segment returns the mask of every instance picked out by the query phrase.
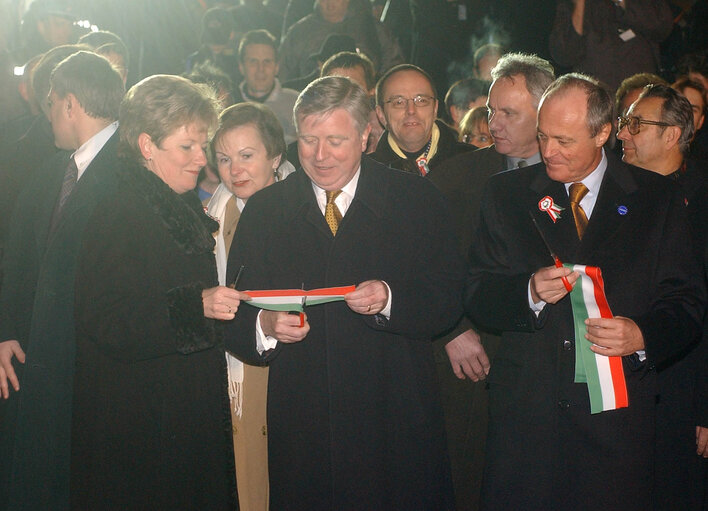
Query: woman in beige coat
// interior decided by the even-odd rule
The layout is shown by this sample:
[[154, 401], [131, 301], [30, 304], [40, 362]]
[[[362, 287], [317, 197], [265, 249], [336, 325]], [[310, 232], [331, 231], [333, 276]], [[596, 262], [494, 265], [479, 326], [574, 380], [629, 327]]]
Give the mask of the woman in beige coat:
[[[293, 166], [283, 158], [286, 148], [282, 127], [272, 111], [265, 105], [253, 103], [241, 103], [228, 108], [221, 113], [218, 128], [211, 142], [211, 154], [221, 182], [208, 203], [207, 212], [219, 222], [220, 227], [216, 237], [216, 258], [219, 282], [225, 286], [226, 262], [240, 214], [251, 195], [283, 178], [294, 170]], [[268, 368], [248, 365], [227, 353], [228, 383], [231, 408], [238, 494], [241, 511], [263, 511], [268, 509], [268, 479], [266, 409]]]

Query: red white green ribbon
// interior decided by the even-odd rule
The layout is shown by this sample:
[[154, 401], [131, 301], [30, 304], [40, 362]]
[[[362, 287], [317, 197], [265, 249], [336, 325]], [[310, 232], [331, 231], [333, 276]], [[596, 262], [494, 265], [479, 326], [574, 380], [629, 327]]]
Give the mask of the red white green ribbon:
[[252, 306], [267, 310], [278, 311], [299, 312], [303, 312], [303, 297], [306, 297], [306, 305], [308, 306], [343, 300], [345, 295], [355, 290], [355, 285], [347, 286], [323, 288], [310, 290], [294, 289], [264, 290], [250, 290], [244, 292], [250, 296], [253, 300], [242, 302]]
[[581, 275], [570, 294], [574, 320], [576, 346], [575, 383], [587, 383], [592, 414], [628, 406], [628, 397], [621, 357], [615, 356], [609, 357], [595, 353], [590, 348], [590, 343], [584, 337], [587, 328], [583, 321], [588, 318], [609, 318], [613, 317], [605, 295], [604, 284], [600, 268], [591, 266], [566, 264], [566, 266]]
[[554, 223], [560, 218], [560, 214], [563, 208], [554, 203], [553, 199], [549, 196], [545, 196], [540, 200], [538, 204], [539, 210], [547, 212], [550, 217]]

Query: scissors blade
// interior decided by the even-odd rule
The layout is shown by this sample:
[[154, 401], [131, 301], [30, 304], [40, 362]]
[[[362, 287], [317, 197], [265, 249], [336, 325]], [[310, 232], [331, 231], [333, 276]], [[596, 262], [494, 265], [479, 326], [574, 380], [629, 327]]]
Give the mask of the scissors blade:
[[554, 260], [558, 258], [550, 246], [547, 240], [536, 219], [531, 211], [528, 212], [534, 225], [538, 233], [551, 256]]

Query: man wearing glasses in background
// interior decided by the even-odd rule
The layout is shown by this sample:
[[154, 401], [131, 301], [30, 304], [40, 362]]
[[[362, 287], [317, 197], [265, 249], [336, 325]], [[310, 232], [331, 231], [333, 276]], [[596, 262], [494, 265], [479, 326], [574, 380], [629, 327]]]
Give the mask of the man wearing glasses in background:
[[425, 176], [442, 162], [451, 157], [475, 149], [470, 146], [457, 141], [457, 135], [453, 130], [440, 121], [436, 120], [438, 105], [435, 89], [431, 78], [422, 68], [409, 64], [402, 64], [392, 68], [381, 77], [376, 87], [376, 109], [379, 120], [386, 129], [380, 138], [376, 151], [370, 155], [376, 160], [397, 169]]
[[[701, 509], [700, 503], [704, 492], [705, 479], [703, 471], [708, 457], [708, 356], [706, 348], [706, 329], [704, 324], [703, 339], [685, 350], [668, 364], [657, 366], [658, 385], [660, 398], [657, 405], [656, 420], [657, 433], [655, 475], [657, 479], [655, 509]], [[687, 157], [694, 130], [694, 122], [692, 108], [689, 100], [667, 85], [647, 85], [625, 115], [619, 117], [617, 138], [622, 142], [622, 158], [627, 163], [665, 176], [677, 182], [681, 187], [692, 232], [693, 247], [701, 263], [706, 266], [706, 248], [708, 208], [708, 182], [705, 162]]]

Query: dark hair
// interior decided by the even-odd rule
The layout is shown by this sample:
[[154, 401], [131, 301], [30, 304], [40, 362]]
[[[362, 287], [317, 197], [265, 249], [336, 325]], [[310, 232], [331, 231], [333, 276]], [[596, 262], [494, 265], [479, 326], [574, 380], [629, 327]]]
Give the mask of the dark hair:
[[207, 84], [213, 88], [218, 93], [221, 89], [231, 93], [233, 88], [233, 84], [231, 79], [228, 74], [214, 64], [210, 60], [206, 60], [198, 64], [195, 64], [190, 72], [183, 76], [194, 83]]
[[246, 48], [248, 45], [257, 44], [267, 45], [273, 48], [276, 59], [278, 54], [278, 44], [276, 38], [271, 33], [264, 29], [260, 29], [256, 30], [252, 30], [244, 34], [239, 44], [238, 53], [239, 62], [244, 62]]
[[200, 40], [203, 45], [225, 45], [229, 43], [231, 35], [235, 28], [232, 14], [226, 9], [219, 7], [212, 7], [203, 14], [201, 21], [201, 31]]
[[684, 76], [679, 78], [672, 84], [672, 88], [676, 90], [685, 95], [685, 90], [690, 88], [695, 90], [699, 93], [702, 98], [704, 105], [704, 110], [708, 103], [708, 99], [706, 95], [706, 90], [702, 83], [692, 80], [688, 76]]
[[354, 52], [344, 51], [331, 56], [323, 65], [320, 74], [321, 77], [330, 75], [332, 70], [337, 68], [350, 69], [355, 68], [359, 66], [363, 69], [367, 88], [369, 90], [375, 86], [375, 71], [372, 61], [366, 55]]
[[470, 103], [474, 101], [481, 96], [488, 95], [490, 83], [476, 78], [465, 78], [454, 83], [449, 89], [444, 100], [448, 113], [450, 113], [450, 107], [455, 106], [460, 109], [467, 110]]
[[114, 120], [118, 118], [120, 104], [125, 92], [122, 78], [107, 59], [94, 53], [86, 51], [80, 51], [66, 58], [55, 67], [50, 78], [51, 90], [60, 98], [64, 98], [69, 93], [73, 94], [87, 115], [97, 118]]
[[[652, 84], [645, 87], [639, 97], [639, 100], [650, 98], [659, 98], [663, 100], [661, 108], [661, 121], [677, 127], [681, 130], [681, 135], [679, 139], [679, 146], [680, 150], [684, 155], [688, 154], [690, 143], [693, 137], [695, 129], [693, 121], [693, 114], [691, 105], [687, 98], [676, 90], [666, 85], [656, 84]], [[660, 127], [663, 131], [667, 127]]]
[[210, 151], [212, 159], [215, 160], [216, 146], [222, 138], [235, 128], [246, 125], [252, 125], [259, 133], [269, 159], [279, 156], [284, 156], [287, 149], [282, 126], [273, 112], [268, 106], [259, 103], [247, 102], [233, 105], [225, 109], [219, 116], [219, 126], [210, 142]]
[[604, 126], [612, 123], [614, 112], [612, 98], [606, 87], [602, 85], [599, 81], [589, 76], [578, 73], [569, 73], [558, 78], [549, 86], [543, 95], [542, 102], [553, 95], [562, 94], [571, 89], [577, 89], [581, 90], [586, 94], [587, 100], [587, 106], [586, 123], [592, 137], [597, 136]]
[[638, 73], [623, 80], [615, 93], [615, 107], [618, 114], [622, 114], [621, 109], [621, 105], [627, 95], [634, 90], [642, 89], [646, 86], [652, 84], [657, 84], [668, 85], [666, 81], [658, 75], [651, 73]]
[[385, 85], [389, 78], [398, 72], [411, 71], [419, 73], [428, 81], [433, 92], [433, 96], [437, 99], [437, 92], [433, 81], [430, 75], [424, 69], [412, 64], [401, 64], [391, 68], [383, 74], [383, 75], [378, 81], [376, 87], [376, 104], [382, 107], [385, 100], [384, 95], [384, 91]]
[[32, 73], [32, 87], [35, 92], [35, 96], [39, 105], [44, 109], [47, 107], [46, 102], [50, 87], [50, 76], [55, 67], [63, 60], [69, 56], [79, 51], [84, 50], [90, 51], [90, 46], [77, 44], [75, 45], [63, 45], [55, 47], [45, 53], [35, 67]]

